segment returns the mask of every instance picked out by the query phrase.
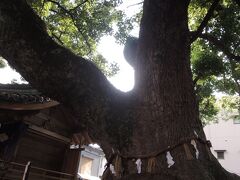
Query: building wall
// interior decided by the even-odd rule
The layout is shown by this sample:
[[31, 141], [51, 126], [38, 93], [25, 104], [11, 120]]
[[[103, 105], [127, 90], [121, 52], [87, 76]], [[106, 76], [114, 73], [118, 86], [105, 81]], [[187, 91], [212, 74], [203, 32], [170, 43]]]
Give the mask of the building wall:
[[103, 151], [99, 148], [94, 148], [90, 146], [84, 146], [85, 150], [81, 152], [79, 169], [78, 172], [80, 176], [84, 179], [91, 180], [100, 180], [100, 178], [102, 175], [106, 161]]
[[14, 161], [22, 164], [26, 164], [30, 160], [33, 166], [35, 166], [51, 170], [60, 171], [62, 170], [62, 166], [65, 153], [65, 152], [68, 147], [68, 145], [59, 141], [52, 139], [36, 134], [28, 132], [24, 135], [24, 136], [19, 143]]
[[214, 123], [206, 126], [204, 129], [207, 139], [211, 141], [213, 147], [211, 148], [212, 152], [215, 156], [217, 159], [217, 151], [222, 151], [224, 154], [224, 159], [218, 159], [221, 164], [224, 168], [230, 172], [240, 175], [240, 168], [239, 164], [240, 160], [240, 125], [239, 121], [228, 120], [228, 121], [221, 120], [217, 123]]

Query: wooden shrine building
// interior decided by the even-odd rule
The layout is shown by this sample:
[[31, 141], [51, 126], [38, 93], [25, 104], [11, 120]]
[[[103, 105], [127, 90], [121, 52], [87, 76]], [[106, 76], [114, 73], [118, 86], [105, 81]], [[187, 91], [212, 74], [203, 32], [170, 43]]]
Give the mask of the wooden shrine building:
[[[71, 130], [68, 126], [67, 122], [70, 115], [66, 112], [64, 107], [57, 102], [46, 97], [37, 91], [33, 89], [28, 85], [9, 84], [7, 85], [0, 84], [0, 179], [12, 180], [16, 179], [43, 180], [57, 179], [66, 180], [75, 179], [79, 163], [80, 149], [70, 149], [72, 134]], [[27, 174], [23, 172], [27, 170]], [[22, 176], [29, 176], [27, 178]]]

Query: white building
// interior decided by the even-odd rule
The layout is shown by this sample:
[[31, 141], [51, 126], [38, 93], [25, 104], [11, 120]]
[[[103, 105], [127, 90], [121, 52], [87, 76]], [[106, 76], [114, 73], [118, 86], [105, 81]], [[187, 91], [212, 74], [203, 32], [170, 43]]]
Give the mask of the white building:
[[80, 162], [79, 166], [78, 173], [81, 178], [85, 180], [100, 180], [104, 170], [104, 167], [106, 163], [105, 155], [104, 154], [100, 147], [96, 145], [91, 145], [93, 146], [83, 146], [83, 147], [85, 150], [81, 152], [80, 158]]
[[211, 141], [213, 147], [211, 148], [212, 152], [219, 161], [224, 168], [230, 172], [240, 175], [240, 167], [239, 163], [240, 161], [240, 120], [239, 118], [237, 119], [231, 119], [227, 121], [226, 121], [222, 119], [217, 123], [213, 123], [209, 125], [207, 125], [204, 129], [207, 139]]

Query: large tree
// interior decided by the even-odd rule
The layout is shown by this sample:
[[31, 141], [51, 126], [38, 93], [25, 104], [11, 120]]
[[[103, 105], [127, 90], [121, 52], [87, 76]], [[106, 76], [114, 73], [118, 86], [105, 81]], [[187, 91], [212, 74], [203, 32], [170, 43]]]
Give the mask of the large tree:
[[[199, 37], [205, 38], [219, 46], [220, 40], [202, 33], [214, 10], [218, 4], [218, 0], [214, 1], [204, 19], [195, 32], [190, 32], [188, 28], [188, 12], [189, 0], [145, 0], [138, 43], [134, 65], [135, 71], [135, 87], [131, 92], [125, 93], [119, 91], [110, 84], [100, 70], [91, 62], [73, 53], [69, 50], [58, 44], [49, 36], [41, 20], [24, 0], [0, 0], [0, 54], [28, 81], [36, 88], [50, 97], [62, 102], [74, 116], [73, 121], [69, 125], [73, 127], [73, 132], [88, 132], [89, 137], [100, 145], [104, 151], [109, 163], [108, 168], [104, 175], [106, 179], [159, 179], [170, 180], [174, 179], [189, 180], [210, 180], [240, 179], [240, 178], [224, 170], [210, 152], [206, 140], [199, 117], [198, 104], [196, 99], [190, 66], [190, 44]], [[235, 61], [239, 61], [239, 57], [233, 54], [231, 48], [222, 50]], [[115, 170], [115, 174], [110, 173], [113, 164]]]

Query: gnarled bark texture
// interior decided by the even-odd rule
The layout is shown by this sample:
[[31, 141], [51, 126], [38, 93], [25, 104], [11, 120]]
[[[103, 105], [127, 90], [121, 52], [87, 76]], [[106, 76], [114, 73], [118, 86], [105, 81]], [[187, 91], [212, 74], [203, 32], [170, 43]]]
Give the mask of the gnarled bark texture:
[[[47, 95], [65, 104], [73, 114], [75, 118], [70, 125], [74, 127], [72, 132], [87, 131], [92, 139], [101, 145], [110, 163], [115, 163], [115, 168], [119, 177], [112, 175], [108, 169], [105, 174], [105, 179], [152, 180], [170, 180], [174, 179], [185, 180], [211, 180], [240, 179], [236, 176], [225, 171], [208, 151], [205, 144], [196, 140], [196, 136], [205, 142], [205, 136], [198, 115], [198, 109], [194, 92], [189, 60], [190, 46], [187, 11], [189, 2], [188, 0], [177, 1], [173, 0], [145, 0], [136, 60], [134, 64], [136, 83], [135, 87], [130, 93], [123, 93], [115, 89], [98, 69], [89, 61], [75, 55], [67, 49], [55, 43], [47, 34], [42, 22], [24, 0], [0, 0], [0, 54], [35, 87]], [[169, 169], [166, 157], [169, 150], [175, 163]], [[195, 156], [196, 150], [189, 142], [195, 138], [199, 152], [199, 159]], [[138, 175], [135, 160], [142, 159], [141, 172]], [[192, 157], [189, 159], [183, 145], [185, 142]], [[113, 151], [119, 156], [112, 156]], [[118, 159], [118, 168], [116, 164], [116, 159]]]

